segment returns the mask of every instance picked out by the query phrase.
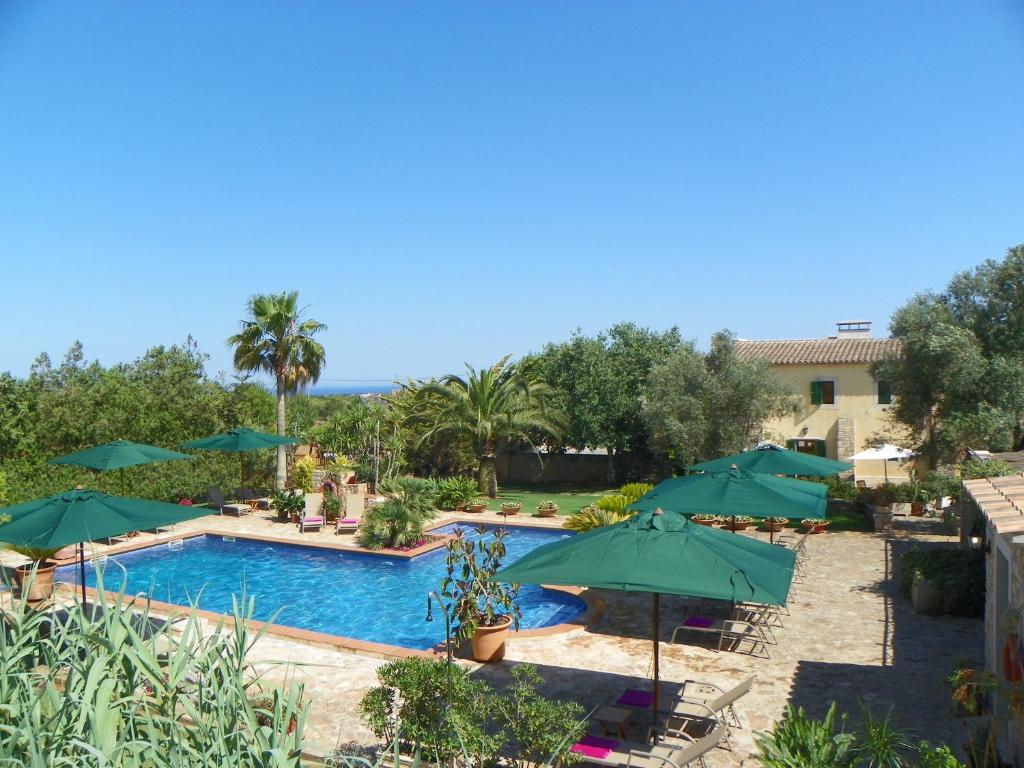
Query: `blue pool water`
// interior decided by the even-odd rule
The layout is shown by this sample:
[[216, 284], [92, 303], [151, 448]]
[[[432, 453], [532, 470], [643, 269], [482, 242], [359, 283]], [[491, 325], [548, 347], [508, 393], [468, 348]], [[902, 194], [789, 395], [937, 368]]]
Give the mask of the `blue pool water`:
[[[438, 588], [445, 571], [443, 548], [408, 560], [360, 553], [241, 539], [226, 542], [219, 534], [186, 538], [178, 550], [163, 544], [108, 558], [102, 572], [105, 590], [123, 590], [130, 595], [144, 593], [156, 600], [187, 606], [193, 604], [212, 612], [231, 613], [232, 596], [244, 589], [255, 601], [255, 619], [270, 620], [278, 610], [275, 623], [319, 632], [416, 649], [426, 649], [444, 641], [444, 623], [435, 606], [433, 623], [425, 622], [427, 594]], [[536, 628], [573, 620], [582, 613], [586, 605], [576, 597], [523, 584], [518, 600], [522, 613], [521, 628]], [[572, 535], [561, 531], [508, 527], [506, 563], [510, 563], [539, 546]], [[76, 566], [57, 569], [57, 579], [78, 584]], [[461, 527], [470, 538], [479, 536], [474, 526], [456, 524], [435, 530], [442, 533]], [[87, 585], [96, 586], [96, 571], [88, 568]], [[483, 535], [493, 536], [493, 527]]]

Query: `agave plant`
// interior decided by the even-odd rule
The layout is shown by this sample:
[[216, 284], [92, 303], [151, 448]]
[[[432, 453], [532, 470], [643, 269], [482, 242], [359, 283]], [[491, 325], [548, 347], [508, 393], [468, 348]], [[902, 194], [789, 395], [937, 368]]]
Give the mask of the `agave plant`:
[[563, 527], [579, 532], [583, 532], [596, 528], [621, 522], [631, 517], [631, 513], [602, 509], [595, 505], [587, 505], [574, 514], [568, 517], [563, 523]]
[[845, 768], [854, 764], [857, 756], [853, 751], [854, 735], [836, 729], [836, 707], [833, 701], [823, 720], [815, 720], [807, 716], [803, 708], [787, 707], [783, 720], [770, 732], [758, 734], [755, 739], [759, 751], [758, 758], [763, 768]]

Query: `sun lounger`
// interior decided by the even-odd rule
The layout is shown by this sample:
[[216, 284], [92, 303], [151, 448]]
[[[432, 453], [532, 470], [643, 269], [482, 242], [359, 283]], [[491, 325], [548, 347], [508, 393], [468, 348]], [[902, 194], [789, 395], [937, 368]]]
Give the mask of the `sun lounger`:
[[359, 519], [345, 518], [340, 518], [336, 521], [335, 534], [348, 533], [353, 533], [357, 531], [360, 521]]
[[756, 680], [756, 676], [750, 675], [728, 691], [710, 683], [687, 680], [683, 685], [667, 718], [666, 727], [670, 733], [675, 730], [682, 730], [692, 735], [686, 728], [693, 725], [707, 729], [711, 722], [722, 723], [726, 728], [723, 738], [727, 744], [729, 740], [729, 730], [733, 727], [742, 727], [735, 709], [735, 703], [749, 692]]
[[324, 518], [320, 516], [301, 517], [299, 523], [299, 529], [300, 533], [304, 533], [308, 531], [320, 531], [324, 522]]
[[227, 513], [239, 516], [251, 513], [251, 506], [247, 503], [226, 503], [223, 493], [217, 486], [209, 486], [207, 490], [207, 497], [211, 508], [219, 510], [221, 514]]
[[759, 625], [747, 621], [690, 615], [686, 617], [673, 631], [671, 641], [675, 642], [678, 634], [685, 631], [716, 635], [718, 636], [717, 650], [738, 650], [743, 643], [750, 643], [750, 655], [758, 655], [758, 648], [762, 651], [765, 658], [770, 658], [767, 638]]
[[704, 737], [691, 743], [666, 741], [653, 745], [587, 735], [571, 747], [571, 751], [580, 756], [584, 761], [607, 766], [626, 766], [630, 768], [683, 768], [690, 765], [707, 766], [703, 757], [721, 742], [726, 728], [720, 724]]

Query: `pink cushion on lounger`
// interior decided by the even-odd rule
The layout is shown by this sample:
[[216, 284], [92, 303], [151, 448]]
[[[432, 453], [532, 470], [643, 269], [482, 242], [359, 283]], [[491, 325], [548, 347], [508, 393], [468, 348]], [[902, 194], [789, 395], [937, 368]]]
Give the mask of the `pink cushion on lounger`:
[[688, 616], [683, 622], [683, 626], [702, 628], [707, 628], [712, 626], [715, 622], [713, 618], [698, 616]]
[[611, 752], [620, 742], [613, 740], [590, 735], [585, 735], [582, 739], [571, 747], [571, 752], [584, 756], [602, 759], [608, 756]]
[[616, 703], [625, 706], [642, 708], [646, 708], [651, 706], [653, 702], [653, 693], [647, 691], [636, 689], [626, 689], [618, 699]]
[[307, 517], [303, 519], [304, 523], [308, 524], [317, 523], [317, 522], [322, 523], [324, 519], [321, 517]]
[[337, 522], [340, 524], [351, 525], [357, 525], [360, 521], [357, 519], [351, 519], [345, 518], [347, 519], [341, 519]]

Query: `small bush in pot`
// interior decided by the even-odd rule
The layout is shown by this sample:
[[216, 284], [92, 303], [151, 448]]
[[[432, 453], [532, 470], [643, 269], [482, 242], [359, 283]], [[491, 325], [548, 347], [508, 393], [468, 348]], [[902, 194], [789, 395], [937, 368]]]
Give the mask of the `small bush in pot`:
[[466, 506], [466, 511], [474, 513], [481, 513], [487, 510], [488, 499], [478, 497], [471, 500]]
[[291, 491], [276, 491], [272, 500], [272, 506], [277, 513], [279, 520], [284, 521], [297, 516], [304, 508], [305, 504], [305, 499], [303, 494]]
[[[473, 641], [473, 655], [479, 661], [498, 661], [504, 656], [504, 641], [509, 628], [518, 629], [521, 613], [516, 600], [520, 586], [496, 581], [492, 578], [501, 566], [506, 550], [504, 539], [507, 533], [501, 529], [492, 532], [481, 526], [475, 538], [467, 538], [460, 529], [446, 545], [446, 574], [441, 584], [441, 594], [451, 604], [453, 616], [457, 623], [456, 636]], [[496, 635], [493, 648], [482, 647], [491, 634]]]
[[718, 515], [710, 514], [696, 514], [691, 517], [692, 521], [700, 525], [709, 526], [713, 526], [721, 521], [721, 519]]
[[821, 533], [826, 529], [830, 521], [824, 519], [813, 518], [801, 519], [801, 525], [806, 529], [808, 533]]
[[445, 510], [458, 510], [473, 500], [478, 495], [477, 481], [468, 477], [451, 477], [437, 483], [435, 494], [435, 502], [438, 508]]
[[511, 501], [501, 502], [501, 513], [504, 515], [516, 515], [520, 510], [522, 506], [521, 502]]
[[720, 519], [720, 524], [722, 528], [730, 530], [734, 527], [737, 530], [743, 530], [753, 523], [753, 518], [749, 516], [740, 515], [736, 516], [722, 516]]
[[538, 504], [537, 508], [536, 508], [538, 516], [543, 517], [552, 517], [558, 512], [558, 504], [551, 500], [545, 500]]

